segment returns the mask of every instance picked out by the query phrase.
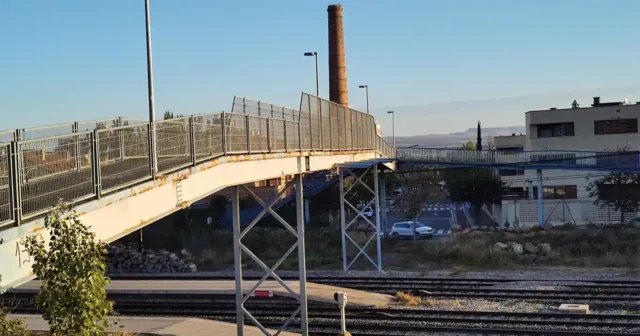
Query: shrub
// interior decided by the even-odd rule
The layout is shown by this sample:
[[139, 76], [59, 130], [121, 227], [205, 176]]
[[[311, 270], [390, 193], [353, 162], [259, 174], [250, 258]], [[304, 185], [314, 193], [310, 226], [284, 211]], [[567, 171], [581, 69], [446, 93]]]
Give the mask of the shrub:
[[34, 259], [33, 272], [42, 281], [40, 290], [36, 298], [36, 303], [43, 308], [43, 317], [49, 324], [50, 329], [54, 335], [94, 335], [107, 327], [106, 317], [112, 310], [112, 303], [106, 300], [106, 287], [109, 281], [105, 276], [105, 258], [107, 251], [102, 243], [95, 240], [95, 234], [80, 222], [75, 211], [66, 205], [59, 205], [45, 217], [45, 227], [51, 236], [46, 248], [44, 239], [38, 234], [25, 238], [24, 243], [27, 250]]
[[0, 336], [28, 336], [30, 333], [26, 326], [24, 325], [24, 321], [20, 319], [13, 319], [8, 317], [8, 310], [4, 308], [0, 308]]

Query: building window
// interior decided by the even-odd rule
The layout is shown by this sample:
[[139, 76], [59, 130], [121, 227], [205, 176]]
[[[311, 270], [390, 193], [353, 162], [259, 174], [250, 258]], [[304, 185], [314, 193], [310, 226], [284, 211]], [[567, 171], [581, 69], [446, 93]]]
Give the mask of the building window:
[[575, 136], [574, 127], [574, 122], [567, 122], [565, 123], [561, 123], [539, 124], [537, 126], [537, 133], [539, 138], [555, 137], [568, 136]]
[[638, 121], [637, 117], [632, 119], [623, 119], [601, 120], [594, 121], [594, 135], [618, 134], [638, 133]]
[[[563, 186], [543, 186], [543, 199], [577, 199], [577, 185], [565, 185]], [[538, 199], [537, 187], [533, 186], [534, 199]]]

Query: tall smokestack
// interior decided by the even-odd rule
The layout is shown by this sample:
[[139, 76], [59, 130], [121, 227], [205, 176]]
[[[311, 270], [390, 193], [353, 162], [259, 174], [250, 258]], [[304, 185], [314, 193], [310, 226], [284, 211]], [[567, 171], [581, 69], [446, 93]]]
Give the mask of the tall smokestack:
[[330, 100], [341, 105], [349, 106], [347, 82], [346, 61], [344, 43], [343, 21], [342, 16], [342, 5], [330, 5], [327, 10], [328, 14], [328, 31], [329, 53], [329, 86]]

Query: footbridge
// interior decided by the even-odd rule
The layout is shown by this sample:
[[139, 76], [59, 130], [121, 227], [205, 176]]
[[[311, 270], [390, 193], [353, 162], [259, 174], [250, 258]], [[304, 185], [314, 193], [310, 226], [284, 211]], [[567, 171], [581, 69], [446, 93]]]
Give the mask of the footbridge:
[[119, 118], [85, 123], [74, 123], [0, 133], [0, 156], [0, 291], [16, 286], [32, 278], [31, 262], [20, 242], [27, 235], [38, 232], [45, 236], [44, 215], [61, 200], [73, 203], [81, 221], [92, 228], [100, 241], [111, 242], [226, 187], [243, 185], [250, 182], [335, 168], [338, 163], [360, 162], [395, 156], [395, 150], [376, 134], [373, 116], [303, 93], [299, 111], [239, 97], [234, 98], [232, 112], [204, 114], [149, 123], [140, 120]]

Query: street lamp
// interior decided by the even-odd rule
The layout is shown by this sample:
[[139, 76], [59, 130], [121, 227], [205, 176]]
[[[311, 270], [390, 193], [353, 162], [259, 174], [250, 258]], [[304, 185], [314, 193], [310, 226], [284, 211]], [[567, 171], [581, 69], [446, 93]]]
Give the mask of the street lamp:
[[394, 149], [396, 147], [395, 132], [395, 112], [393, 111], [388, 111], [387, 113], [392, 115], [392, 129], [393, 145]]
[[150, 19], [150, 9], [149, 0], [145, 0], [145, 10], [146, 32], [147, 69], [148, 77], [148, 98], [149, 120], [149, 124], [151, 137], [150, 142], [150, 154], [151, 156], [153, 173], [157, 172], [157, 160], [155, 148], [156, 147], [155, 120], [154, 94], [153, 83], [153, 76], [152, 53], [151, 42]]
[[369, 96], [368, 85], [360, 85], [359, 88], [365, 88], [366, 90], [366, 102], [367, 114], [371, 114], [369, 112]]
[[319, 97], [319, 74], [318, 61], [317, 52], [306, 52], [305, 51], [304, 56], [313, 56], [315, 57], [316, 73], [316, 96]]

